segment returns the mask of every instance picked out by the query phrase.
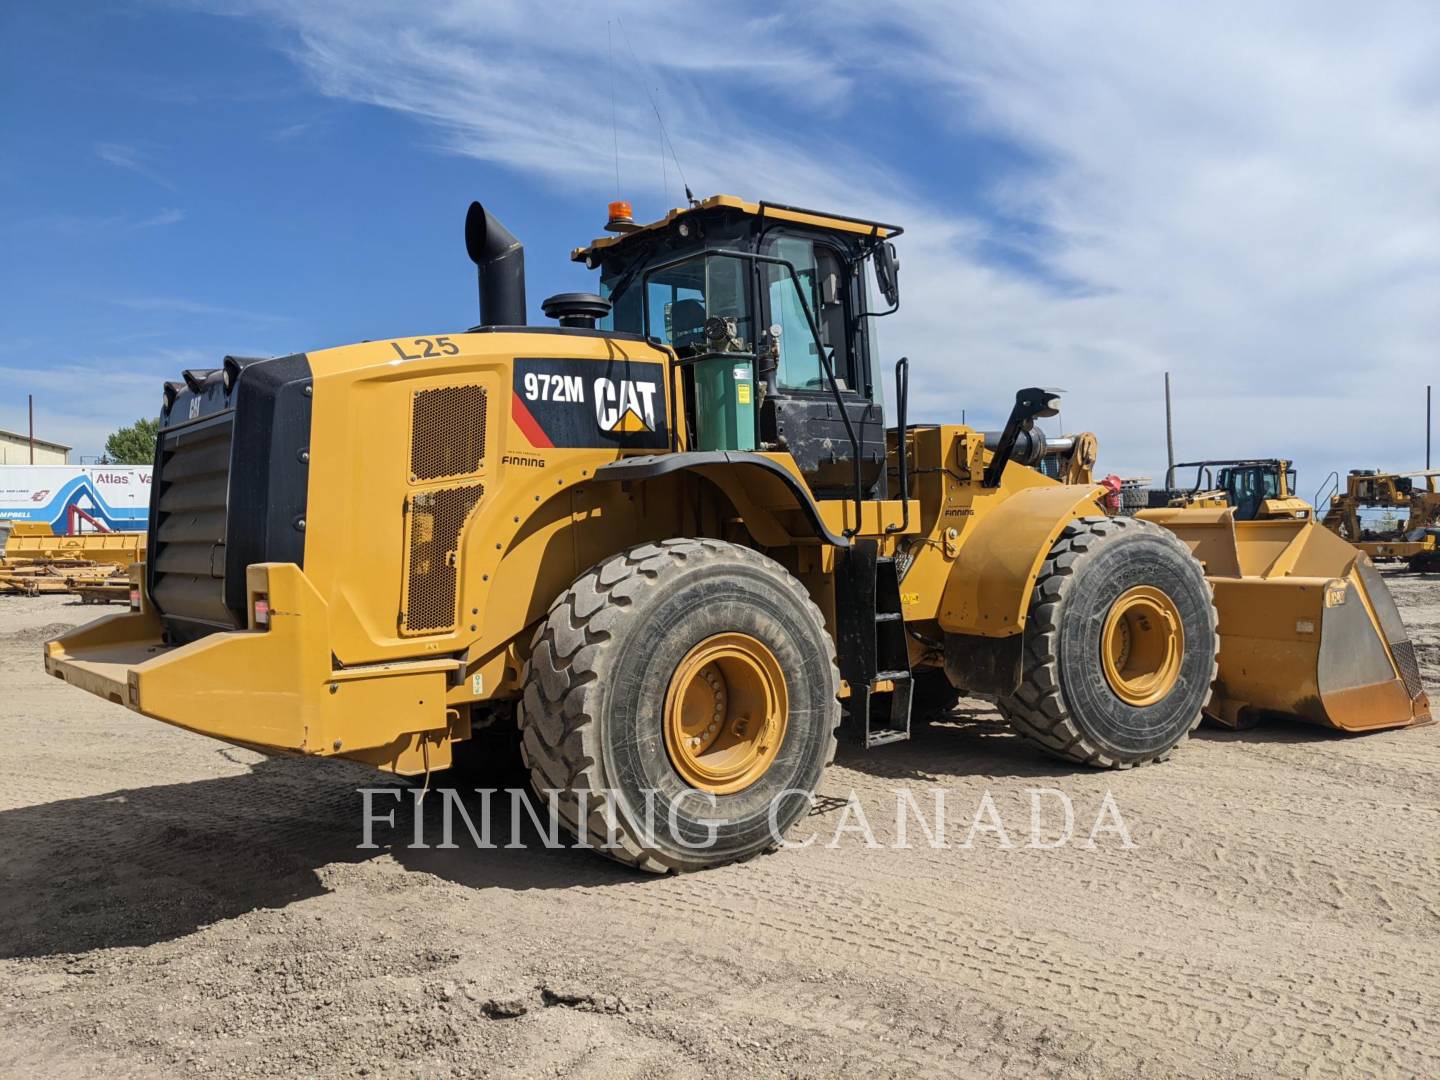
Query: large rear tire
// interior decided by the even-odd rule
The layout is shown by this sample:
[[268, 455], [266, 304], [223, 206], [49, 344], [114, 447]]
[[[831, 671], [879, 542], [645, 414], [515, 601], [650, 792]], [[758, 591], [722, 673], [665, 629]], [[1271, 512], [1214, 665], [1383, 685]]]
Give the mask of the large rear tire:
[[1165, 759], [1199, 723], [1218, 671], [1217, 615], [1210, 586], [1198, 561], [1178, 538], [1158, 525], [1131, 518], [1085, 517], [1067, 527], [1045, 561], [1033, 591], [1024, 644], [1024, 680], [1015, 695], [999, 700], [999, 709], [1018, 733], [1061, 759], [1101, 767], [1124, 768]]
[[578, 839], [614, 859], [651, 872], [691, 871], [743, 859], [770, 849], [809, 806], [809, 797], [835, 753], [840, 710], [835, 652], [821, 614], [800, 582], [774, 561], [750, 549], [712, 539], [681, 539], [641, 545], [606, 560], [579, 578], [554, 604], [535, 634], [518, 715], [524, 757], [536, 792], [544, 799], [555, 790], [560, 815]]

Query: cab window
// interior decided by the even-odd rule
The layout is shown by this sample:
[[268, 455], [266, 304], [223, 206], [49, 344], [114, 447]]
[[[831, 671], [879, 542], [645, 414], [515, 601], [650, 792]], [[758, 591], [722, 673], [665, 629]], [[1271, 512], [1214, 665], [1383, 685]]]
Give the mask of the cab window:
[[835, 373], [853, 389], [861, 389], [850, 378], [844, 305], [845, 282], [840, 258], [832, 251], [804, 236], [780, 235], [772, 237], [765, 246], [765, 254], [788, 261], [796, 271], [794, 279], [783, 265], [764, 264], [769, 320], [781, 329], [777, 382], [782, 389], [817, 390], [825, 388], [824, 371], [804, 305], [808, 304], [817, 325], [822, 347], [834, 350]]
[[[720, 256], [696, 257], [645, 278], [644, 295], [648, 301], [649, 325], [644, 328], [645, 335], [662, 340], [682, 354], [695, 354], [706, 350], [705, 325], [708, 319], [719, 317], [734, 322], [735, 336], [744, 348], [754, 347], [753, 321], [746, 293], [746, 264], [738, 259]], [[642, 311], [642, 291], [637, 282], [620, 293], [611, 317], [612, 328], [639, 331], [645, 316]], [[602, 279], [602, 293], [607, 293], [608, 282]]]

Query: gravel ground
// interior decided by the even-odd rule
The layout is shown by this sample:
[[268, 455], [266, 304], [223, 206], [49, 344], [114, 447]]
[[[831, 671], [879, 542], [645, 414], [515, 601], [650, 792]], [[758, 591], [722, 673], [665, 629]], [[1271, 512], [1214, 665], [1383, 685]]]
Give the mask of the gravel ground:
[[[803, 1076], [933, 1074], [972, 1076], [1440, 1076], [1440, 726], [1354, 738], [1288, 724], [1235, 733], [1204, 729], [1166, 765], [1102, 774], [1050, 762], [1008, 734], [985, 704], [971, 701], [909, 743], [864, 754], [845, 750], [796, 836], [817, 835], [812, 845], [699, 875], [662, 879], [634, 874], [583, 851], [477, 849], [458, 826], [456, 850], [406, 848], [411, 814], [375, 831], [379, 849], [361, 850], [361, 788], [391, 781], [347, 764], [261, 758], [145, 719], [44, 677], [39, 652], [44, 639], [97, 613], [63, 598], [0, 598], [0, 1072], [7, 1076]], [[1440, 687], [1440, 580], [1391, 577], [1431, 687]], [[1062, 847], [1030, 847], [1030, 787], [1061, 789], [1075, 805], [1076, 839]], [[947, 847], [931, 848], [911, 817], [908, 849], [897, 848], [896, 788], [931, 815], [935, 790], [946, 791]], [[960, 847], [987, 794], [1014, 847], [991, 830]], [[1133, 846], [1112, 828], [1083, 843], [1110, 792]], [[1040, 840], [1057, 838], [1058, 798], [1045, 796]], [[424, 800], [427, 839], [438, 842], [440, 798]], [[853, 790], [875, 836], [871, 848], [846, 802]]]

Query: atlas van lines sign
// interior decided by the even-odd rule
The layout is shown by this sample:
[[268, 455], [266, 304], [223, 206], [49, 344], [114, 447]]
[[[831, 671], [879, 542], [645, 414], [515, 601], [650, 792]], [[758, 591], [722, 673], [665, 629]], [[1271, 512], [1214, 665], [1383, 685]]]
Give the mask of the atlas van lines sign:
[[144, 527], [148, 514], [152, 474], [151, 466], [80, 466], [0, 465], [0, 519], [50, 524], [57, 534], [65, 531], [71, 507], [77, 508], [112, 529], [138, 529]]

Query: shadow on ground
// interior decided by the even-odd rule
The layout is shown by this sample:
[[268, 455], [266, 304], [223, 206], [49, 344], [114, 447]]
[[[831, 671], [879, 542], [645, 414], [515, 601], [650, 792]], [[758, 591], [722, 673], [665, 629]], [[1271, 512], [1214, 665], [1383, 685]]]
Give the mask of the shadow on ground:
[[866, 750], [843, 734], [836, 761], [841, 766], [884, 779], [928, 782], [972, 776], [994, 779], [1054, 778], [1092, 770], [1053, 758], [1015, 734], [991, 707], [963, 705], [926, 721], [913, 721], [911, 740]]
[[[453, 849], [441, 849], [443, 797], [434, 789], [420, 803], [426, 849], [412, 848], [416, 789], [394, 778], [342, 763], [272, 757], [237, 775], [62, 800], [0, 812], [0, 958], [25, 957], [144, 945], [181, 937], [211, 923], [259, 909], [279, 908], [328, 892], [322, 868], [392, 856], [402, 866], [479, 890], [641, 886], [651, 878], [602, 859], [589, 850], [549, 849], [527, 813], [512, 817], [512, 803], [503, 790], [491, 802], [491, 848], [478, 848], [459, 816], [452, 816]], [[943, 781], [963, 776], [1032, 781], [1094, 771], [1049, 758], [1011, 732], [986, 708], [960, 708], [936, 723], [917, 725], [913, 741], [868, 751], [844, 744], [837, 762], [844, 767], [889, 780]], [[1338, 735], [1288, 723], [1241, 732], [1201, 729], [1199, 739], [1284, 743], [1322, 741]], [[400, 797], [375, 797], [374, 813], [395, 811], [393, 827], [379, 821], [372, 832], [377, 849], [362, 849], [362, 794], [365, 787], [397, 789]], [[506, 787], [514, 774], [498, 773], [499, 781], [479, 775], [439, 774], [434, 788]], [[477, 829], [482, 825], [479, 798], [468, 796], [465, 804]], [[812, 812], [821, 815], [837, 811], [822, 798]], [[524, 847], [505, 847], [514, 840], [513, 825]]]
[[[392, 856], [402, 866], [476, 889], [528, 890], [563, 887], [640, 885], [651, 879], [581, 849], [548, 849], [543, 836], [523, 809], [517, 815], [505, 788], [524, 785], [522, 776], [507, 770], [438, 774], [420, 809], [427, 848], [412, 848], [416, 788], [401, 780], [343, 763], [280, 757], [260, 760], [243, 774], [66, 799], [0, 812], [0, 957], [21, 957], [153, 944], [253, 910], [282, 907], [328, 892], [322, 868]], [[1060, 775], [1072, 769], [1043, 756], [978, 711], [957, 712], [940, 724], [918, 727], [914, 742], [869, 751], [842, 749], [840, 763], [875, 776], [923, 781], [963, 773], [1030, 778]], [[491, 801], [491, 848], [479, 848], [452, 806], [452, 849], [441, 849], [445, 786], [467, 792], [465, 806], [477, 830], [482, 828], [480, 799], [470, 794], [476, 786], [502, 789]], [[394, 827], [379, 820], [372, 829], [377, 849], [362, 849], [362, 787], [396, 790], [400, 797], [374, 796], [374, 814], [394, 817]], [[821, 800], [814, 813], [834, 812]], [[524, 847], [509, 847], [517, 833]]]
[[[182, 936], [211, 923], [258, 909], [283, 907], [330, 891], [318, 871], [334, 864], [366, 862], [391, 853], [404, 866], [476, 888], [531, 889], [639, 884], [646, 878], [584, 850], [547, 850], [523, 811], [520, 826], [525, 849], [477, 849], [458, 817], [453, 818], [456, 850], [412, 850], [413, 793], [401, 780], [340, 764], [276, 757], [262, 761], [245, 774], [68, 799], [0, 812], [0, 959], [152, 944]], [[395, 829], [379, 823], [372, 836], [379, 849], [362, 851], [362, 787], [400, 787], [400, 798], [376, 798], [375, 813], [397, 808]], [[422, 803], [427, 843], [441, 842], [441, 799], [431, 790]], [[496, 798], [492, 823], [494, 842], [502, 846], [512, 837], [509, 800]], [[468, 781], [437, 776], [435, 783], [465, 789]], [[478, 828], [479, 808], [466, 802]]]
[[1267, 717], [1252, 728], [1232, 729], [1207, 720], [1191, 737], [1208, 742], [1254, 744], [1296, 744], [1333, 742], [1366, 737], [1366, 733], [1348, 733], [1286, 717]]

